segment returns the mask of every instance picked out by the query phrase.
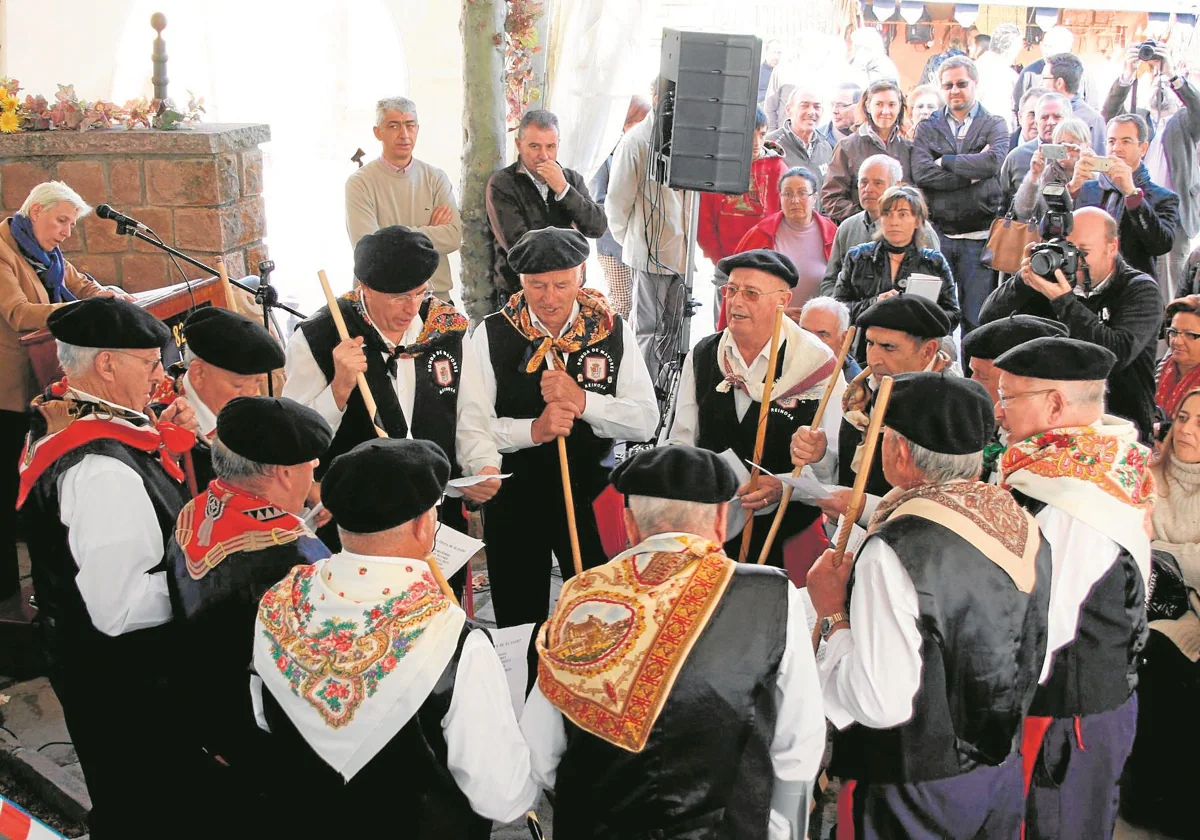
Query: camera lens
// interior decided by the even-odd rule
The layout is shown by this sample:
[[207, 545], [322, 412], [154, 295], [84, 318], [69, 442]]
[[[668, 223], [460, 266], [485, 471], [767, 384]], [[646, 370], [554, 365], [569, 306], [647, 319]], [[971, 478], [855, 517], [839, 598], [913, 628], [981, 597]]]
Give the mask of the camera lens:
[[1061, 267], [1063, 263], [1062, 255], [1056, 251], [1048, 250], [1037, 250], [1030, 255], [1030, 267], [1035, 274], [1048, 278], [1053, 276], [1055, 270]]
[[1156, 51], [1156, 44], [1152, 41], [1147, 41], [1140, 46], [1138, 52], [1138, 56], [1141, 61], [1149, 61], [1154, 59]]

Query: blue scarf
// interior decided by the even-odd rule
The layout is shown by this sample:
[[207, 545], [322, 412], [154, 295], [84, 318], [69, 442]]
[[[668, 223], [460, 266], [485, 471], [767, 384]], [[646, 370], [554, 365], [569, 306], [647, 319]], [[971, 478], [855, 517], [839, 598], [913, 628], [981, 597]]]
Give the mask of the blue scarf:
[[61, 250], [57, 247], [48, 253], [41, 247], [34, 234], [31, 221], [27, 216], [17, 213], [10, 218], [10, 230], [22, 254], [34, 269], [46, 290], [51, 303], [71, 302], [77, 299], [64, 285], [65, 263]]

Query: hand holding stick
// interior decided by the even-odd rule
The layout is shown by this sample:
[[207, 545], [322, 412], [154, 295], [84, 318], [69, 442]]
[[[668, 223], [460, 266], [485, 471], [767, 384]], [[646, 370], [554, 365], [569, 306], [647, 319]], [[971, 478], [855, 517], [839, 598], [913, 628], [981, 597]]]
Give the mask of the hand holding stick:
[[[323, 270], [319, 270], [318, 275], [330, 312], [335, 324], [340, 340], [345, 341], [350, 339], [344, 318], [329, 284], [326, 274]], [[378, 425], [377, 416], [378, 410], [364, 373], [358, 373], [356, 380], [360, 394], [378, 437], [387, 438], [387, 433]]]
[[[825, 411], [842, 371], [856, 334], [856, 328], [852, 326], [846, 332], [836, 360], [834, 372], [827, 384], [814, 416], [810, 422], [810, 428], [819, 428]], [[780, 503], [757, 562], [764, 565], [774, 540], [778, 533], [793, 493], [794, 488], [790, 485], [785, 485]], [[792, 478], [800, 476], [802, 468], [798, 467], [792, 471]]]
[[[775, 380], [781, 329], [786, 306], [780, 304], [776, 309], [768, 360], [768, 365], [760, 407], [752, 461], [755, 465], [761, 462]], [[746, 562], [752, 535], [755, 516], [751, 513], [748, 517], [742, 533], [738, 562]], [[749, 492], [756, 491], [760, 469], [754, 465], [748, 485]]]
[[[581, 554], [574, 508], [573, 493], [570, 478], [566, 441], [564, 437], [557, 437], [557, 443], [566, 514], [574, 569], [576, 575], [581, 574], [582, 570]], [[545, 355], [548, 370], [555, 370], [554, 360], [555, 352], [552, 348]]]

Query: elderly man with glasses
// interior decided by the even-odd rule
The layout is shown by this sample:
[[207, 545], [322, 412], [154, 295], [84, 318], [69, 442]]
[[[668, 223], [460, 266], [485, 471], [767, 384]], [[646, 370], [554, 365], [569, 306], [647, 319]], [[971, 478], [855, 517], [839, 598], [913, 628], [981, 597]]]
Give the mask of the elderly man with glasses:
[[[729, 281], [723, 288], [729, 325], [721, 332], [702, 339], [686, 358], [680, 380], [677, 401], [666, 442], [694, 446], [720, 453], [730, 451], [739, 464], [754, 455], [757, 423], [764, 395], [776, 307], [788, 304], [800, 275], [788, 256], [761, 248], [722, 259], [718, 267], [729, 275]], [[784, 317], [779, 338], [778, 365], [769, 397], [771, 403], [759, 465], [774, 474], [791, 470], [789, 447], [794, 430], [811, 422], [828, 378], [840, 375], [833, 352], [816, 337]], [[725, 546], [726, 555], [737, 558], [742, 543], [741, 515], [771, 515], [782, 494], [782, 482], [765, 472], [753, 488], [748, 481], [738, 488], [734, 515]], [[767, 562], [781, 567], [785, 540], [810, 526], [821, 513], [815, 506], [791, 503]], [[770, 520], [765, 520], [752, 530], [748, 557], [757, 559], [769, 530]], [[837, 412], [827, 412], [823, 423], [830, 439], [836, 439]]]
[[[288, 346], [284, 396], [316, 409], [334, 430], [334, 438], [317, 471], [318, 483], [333, 458], [378, 435], [377, 426], [390, 437], [426, 439], [437, 443], [451, 460], [453, 476], [499, 473], [500, 459], [486, 421], [488, 411], [475, 355], [468, 350], [467, 317], [431, 295], [430, 284], [441, 258], [433, 243], [424, 233], [393, 225], [363, 237], [355, 247], [354, 273], [361, 286], [337, 300], [350, 337], [341, 341], [329, 309], [325, 306], [300, 325]], [[484, 503], [499, 490], [499, 480], [489, 479], [462, 490], [469, 502]], [[466, 530], [461, 505], [449, 504], [441, 509], [442, 522], [458, 530]], [[359, 375], [364, 374], [379, 411], [372, 417], [356, 384]], [[318, 535], [332, 548], [337, 548], [337, 531], [326, 525]], [[309, 500], [319, 501], [319, 484]]]

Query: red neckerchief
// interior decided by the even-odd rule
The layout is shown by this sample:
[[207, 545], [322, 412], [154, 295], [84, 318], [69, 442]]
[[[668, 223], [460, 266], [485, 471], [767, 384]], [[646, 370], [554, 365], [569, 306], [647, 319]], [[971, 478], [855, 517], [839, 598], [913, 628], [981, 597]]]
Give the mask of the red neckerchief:
[[1156, 404], [1162, 408], [1167, 417], [1173, 419], [1186, 395], [1193, 390], [1200, 388], [1200, 366], [1196, 367], [1186, 375], [1181, 377], [1171, 354], [1168, 354], [1162, 361], [1159, 368], [1159, 376], [1155, 399]]
[[[185, 477], [182, 469], [175, 459], [195, 446], [195, 434], [170, 423], [159, 423], [157, 427], [135, 427], [94, 416], [85, 420], [73, 420], [59, 431], [50, 433], [35, 441], [27, 438], [19, 466], [20, 479], [17, 509], [21, 508], [41, 475], [60, 458], [82, 445], [101, 439], [111, 439], [143, 452], [156, 453], [165, 472], [176, 481], [183, 482]], [[60, 400], [65, 388], [65, 380], [49, 388], [50, 401]], [[36, 408], [46, 397], [40, 397], [33, 402]]]

